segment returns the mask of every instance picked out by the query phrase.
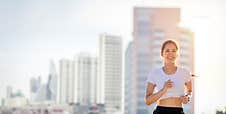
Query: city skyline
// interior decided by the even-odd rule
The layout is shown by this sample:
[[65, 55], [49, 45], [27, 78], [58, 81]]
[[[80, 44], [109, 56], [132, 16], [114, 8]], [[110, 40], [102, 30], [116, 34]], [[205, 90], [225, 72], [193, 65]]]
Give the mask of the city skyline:
[[[224, 44], [225, 40], [225, 36], [224, 32], [225, 26], [225, 9], [226, 3], [223, 1], [205, 1], [204, 3], [200, 1], [184, 1], [174, 0], [170, 2], [165, 1], [149, 0], [145, 2], [141, 1], [127, 2], [111, 1], [108, 3], [104, 1], [100, 1], [96, 3], [90, 1], [78, 2], [40, 2], [31, 2], [21, 1], [20, 3], [7, 1], [5, 2], [1, 1], [0, 7], [3, 7], [0, 11], [1, 17], [0, 21], [1, 27], [1, 41], [0, 46], [1, 54], [0, 59], [1, 67], [0, 76], [1, 80], [0, 85], [0, 97], [6, 97], [4, 86], [11, 85], [16, 89], [20, 89], [25, 92], [26, 97], [29, 91], [29, 83], [30, 77], [39, 76], [40, 74], [46, 83], [47, 80], [49, 59], [53, 59], [57, 62], [60, 58], [73, 57], [76, 53], [86, 51], [97, 55], [97, 46], [99, 34], [105, 32], [122, 36], [123, 40], [123, 54], [125, 51], [125, 47], [132, 38], [132, 8], [137, 5], [146, 7], [155, 6], [182, 7], [182, 21], [181, 25], [190, 27], [195, 34], [195, 74], [199, 76], [195, 81], [199, 84], [197, 88], [197, 112], [205, 112], [206, 106], [211, 112], [218, 107], [226, 105], [224, 104], [226, 99], [222, 99], [226, 94], [223, 90], [225, 79], [224, 75], [225, 59], [226, 55], [223, 50], [226, 49]], [[207, 94], [211, 96], [209, 98], [203, 97]], [[209, 101], [213, 104], [208, 105]]]

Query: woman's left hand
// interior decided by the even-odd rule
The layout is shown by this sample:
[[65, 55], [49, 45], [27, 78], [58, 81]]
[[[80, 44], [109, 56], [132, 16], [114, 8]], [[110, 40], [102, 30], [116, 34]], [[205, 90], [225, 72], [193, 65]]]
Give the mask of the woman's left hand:
[[180, 96], [180, 100], [181, 100], [183, 104], [187, 104], [189, 101], [189, 97], [187, 96]]

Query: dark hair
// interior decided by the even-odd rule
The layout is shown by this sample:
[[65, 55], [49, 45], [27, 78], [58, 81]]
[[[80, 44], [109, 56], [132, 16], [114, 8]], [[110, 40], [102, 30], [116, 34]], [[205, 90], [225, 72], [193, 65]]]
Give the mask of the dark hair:
[[174, 40], [167, 40], [162, 44], [161, 51], [161, 57], [163, 54], [163, 52], [165, 48], [166, 44], [172, 43], [172, 45], [173, 43], [178, 51], [179, 47], [176, 41]]

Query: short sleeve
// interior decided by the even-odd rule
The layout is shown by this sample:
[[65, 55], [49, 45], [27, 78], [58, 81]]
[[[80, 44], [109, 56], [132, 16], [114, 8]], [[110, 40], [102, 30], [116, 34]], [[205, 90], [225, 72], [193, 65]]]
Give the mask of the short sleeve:
[[152, 72], [150, 72], [147, 78], [146, 82], [148, 83], [149, 81], [149, 83], [156, 84], [156, 82]]
[[187, 70], [185, 70], [185, 82], [188, 82], [192, 80], [191, 74], [192, 73]]

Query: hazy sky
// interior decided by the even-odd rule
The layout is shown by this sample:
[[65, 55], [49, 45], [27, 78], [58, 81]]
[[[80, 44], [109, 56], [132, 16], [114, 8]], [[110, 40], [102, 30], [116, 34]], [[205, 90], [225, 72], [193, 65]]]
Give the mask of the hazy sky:
[[37, 1], [27, 0], [8, 0], [6, 1], [0, 0], [0, 98], [5, 96], [5, 85], [12, 85], [15, 90], [20, 89], [28, 96], [29, 94], [29, 81], [31, 77], [42, 76], [43, 80], [47, 80], [49, 63], [49, 59], [54, 59], [57, 64], [59, 59], [63, 57], [67, 58], [71, 58], [77, 53], [82, 51], [89, 52], [97, 55], [99, 35], [104, 32], [122, 36], [123, 39], [124, 49], [129, 41], [132, 39], [133, 15], [133, 6], [145, 6], [178, 7], [182, 8], [181, 16], [181, 25], [191, 28], [191, 30], [195, 32], [195, 73], [200, 76], [194, 80], [196, 80], [195, 91], [197, 114], [201, 114], [201, 112], [206, 112], [206, 114], [212, 114], [215, 109], [219, 107], [226, 106], [226, 93], [224, 87], [226, 87], [226, 76], [224, 70], [226, 67], [226, 55], [225, 51], [226, 47], [225, 42], [226, 34], [226, 2], [223, 0], [184, 0], [125, 0], [66, 0], [41, 0]]

